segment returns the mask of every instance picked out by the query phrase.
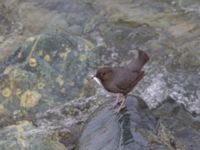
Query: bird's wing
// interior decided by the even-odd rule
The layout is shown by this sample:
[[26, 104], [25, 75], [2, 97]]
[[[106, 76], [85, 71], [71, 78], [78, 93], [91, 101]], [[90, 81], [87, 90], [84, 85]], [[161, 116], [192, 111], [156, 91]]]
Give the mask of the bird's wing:
[[140, 71], [144, 65], [149, 59], [149, 56], [144, 51], [140, 50], [138, 50], [138, 58], [135, 59], [130, 62], [126, 67], [130, 69], [132, 71]]
[[118, 69], [118, 73], [116, 73], [115, 81], [116, 87], [125, 93], [130, 91], [138, 82], [138, 81], [142, 79], [144, 75], [144, 71], [131, 71], [125, 68], [122, 68], [122, 70]]

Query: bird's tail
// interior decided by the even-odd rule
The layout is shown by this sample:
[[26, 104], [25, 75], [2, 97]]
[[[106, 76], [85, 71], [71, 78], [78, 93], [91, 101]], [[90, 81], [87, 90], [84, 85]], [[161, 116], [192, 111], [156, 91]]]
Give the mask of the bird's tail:
[[140, 71], [146, 62], [149, 61], [149, 56], [144, 51], [140, 50], [138, 50], [138, 58], [134, 60], [129, 64], [128, 63], [128, 68], [133, 71]]

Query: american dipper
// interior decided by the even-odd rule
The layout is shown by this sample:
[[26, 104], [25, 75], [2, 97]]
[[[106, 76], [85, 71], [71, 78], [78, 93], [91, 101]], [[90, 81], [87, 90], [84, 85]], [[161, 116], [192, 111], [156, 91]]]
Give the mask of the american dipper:
[[148, 55], [143, 51], [142, 50], [138, 50], [138, 55], [137, 59], [132, 60], [129, 64], [121, 67], [105, 67], [99, 68], [94, 76], [91, 77], [94, 79], [100, 84], [108, 91], [112, 93], [116, 93], [118, 94], [117, 97], [114, 107], [115, 108], [118, 106], [117, 112], [118, 110], [118, 112], [125, 107], [126, 99], [128, 93], [133, 90], [133, 89], [137, 84], [144, 76], [144, 71], [141, 70], [144, 65], [149, 59]]

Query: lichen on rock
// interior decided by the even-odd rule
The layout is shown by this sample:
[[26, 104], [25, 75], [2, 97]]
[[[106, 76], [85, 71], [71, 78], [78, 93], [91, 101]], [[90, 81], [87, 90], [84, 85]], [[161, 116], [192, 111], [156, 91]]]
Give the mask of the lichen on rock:
[[44, 56], [44, 60], [47, 62], [50, 62], [51, 60], [51, 58], [49, 54], [47, 54]]
[[4, 114], [6, 111], [4, 107], [4, 105], [0, 104], [0, 115]]
[[10, 97], [11, 95], [11, 89], [7, 87], [5, 87], [2, 91], [2, 95], [6, 98]]
[[29, 108], [36, 107], [34, 106], [38, 105], [39, 101], [41, 98], [41, 94], [39, 92], [35, 91], [26, 90], [28, 91], [25, 92], [21, 95], [20, 104], [22, 107]]
[[29, 64], [31, 67], [35, 67], [39, 64], [37, 64], [37, 60], [34, 58], [30, 58], [29, 60]]

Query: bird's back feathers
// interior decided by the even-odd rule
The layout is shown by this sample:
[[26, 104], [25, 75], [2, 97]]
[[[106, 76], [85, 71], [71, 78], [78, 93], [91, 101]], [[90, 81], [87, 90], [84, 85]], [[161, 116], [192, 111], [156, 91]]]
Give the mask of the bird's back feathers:
[[140, 50], [138, 50], [138, 58], [133, 60], [134, 61], [132, 61], [126, 66], [132, 71], [140, 71], [144, 65], [149, 59], [149, 57], [144, 51]]

